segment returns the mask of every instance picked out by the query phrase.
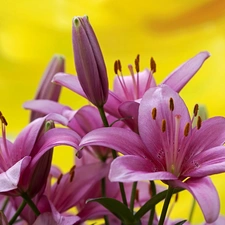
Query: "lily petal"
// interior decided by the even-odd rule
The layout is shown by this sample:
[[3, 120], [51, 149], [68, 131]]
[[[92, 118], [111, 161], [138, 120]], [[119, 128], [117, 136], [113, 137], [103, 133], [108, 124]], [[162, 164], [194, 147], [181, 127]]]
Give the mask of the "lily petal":
[[189, 60], [181, 65], [175, 70], [170, 74], [167, 77], [161, 84], [165, 84], [173, 88], [174, 91], [179, 92], [187, 83], [195, 74], [200, 68], [204, 62], [210, 55], [209, 53], [205, 51], [206, 52], [201, 52], [194, 57]]
[[5, 172], [0, 173], [0, 184], [1, 182], [0, 188], [0, 192], [7, 192], [11, 190], [17, 189], [18, 188], [17, 184], [18, 185], [20, 178], [20, 176], [21, 174], [28, 165], [30, 163], [31, 157], [25, 156], [27, 157], [25, 157], [16, 163]]
[[194, 154], [197, 154], [203, 151], [219, 145], [223, 144], [225, 140], [225, 118], [223, 117], [214, 117], [207, 120], [203, 121], [200, 129], [198, 129], [194, 128], [192, 134], [192, 140], [189, 147], [190, 151], [187, 152], [186, 158], [187, 158]]
[[225, 171], [225, 146], [220, 146], [218, 147], [212, 148], [197, 155], [190, 160], [186, 162], [184, 166], [188, 168], [187, 171], [183, 172], [183, 175], [189, 177], [199, 177], [208, 176], [214, 174], [221, 173]]
[[[180, 143], [184, 136], [184, 128], [188, 122], [191, 124], [190, 116], [187, 108], [185, 104], [179, 95], [169, 87], [165, 85], [161, 85], [160, 87], [154, 88], [150, 88], [145, 94], [140, 102], [138, 122], [139, 122], [139, 132], [142, 140], [151, 153], [152, 157], [156, 163], [160, 161], [164, 161], [164, 158], [160, 157], [166, 148], [169, 152], [168, 154], [172, 153], [170, 145], [176, 135]], [[176, 129], [175, 127], [176, 122], [175, 117], [180, 117], [179, 125]], [[165, 120], [166, 125], [165, 130], [162, 130], [162, 121]], [[170, 109], [170, 104], [174, 104], [173, 105], [173, 110]], [[176, 130], [178, 134], [174, 135]], [[172, 98], [172, 103], [170, 102]]]
[[123, 119], [124, 117], [124, 123], [126, 123], [134, 132], [138, 133], [138, 114], [139, 106], [140, 104], [136, 102], [132, 101], [128, 101], [123, 103], [119, 106], [119, 111], [122, 117]]
[[[191, 178], [186, 181], [187, 182], [182, 182], [178, 180], [176, 181], [171, 181], [179, 187], [187, 189], [194, 197], [197, 201], [204, 215], [206, 222], [211, 223], [217, 220], [217, 219], [219, 215], [220, 207], [220, 203], [218, 194], [216, 189], [214, 185], [209, 177], [204, 177], [200, 178]], [[214, 207], [209, 207], [209, 206], [213, 206]]]
[[58, 73], [53, 77], [52, 82], [53, 82], [60, 85], [65, 87], [82, 96], [86, 98], [87, 98], [81, 86], [77, 76], [75, 76], [70, 74], [62, 73]]
[[37, 137], [44, 123], [45, 119], [44, 116], [43, 118], [39, 118], [30, 123], [30, 124], [24, 128], [17, 137], [13, 145], [13, 147], [11, 153], [12, 162], [17, 162], [17, 161], [25, 156], [30, 155], [35, 143], [37, 139]]
[[149, 156], [149, 154], [139, 136], [139, 135], [129, 130], [121, 128], [115, 127], [109, 127], [107, 128], [100, 128], [92, 131], [83, 137], [79, 145], [80, 149], [86, 146], [94, 145], [97, 146], [102, 146], [110, 148], [118, 151], [124, 154], [137, 155]]
[[124, 182], [132, 182], [144, 180], [175, 180], [178, 178], [171, 173], [164, 171], [157, 172], [157, 168], [155, 166], [151, 161], [138, 156], [132, 156], [128, 155], [126, 156], [122, 156], [115, 159], [111, 164], [111, 166], [109, 174], [109, 178], [111, 181]]
[[72, 130], [64, 128], [54, 128], [52, 129], [51, 129], [42, 135], [38, 142], [35, 146], [35, 149], [32, 151], [35, 152], [35, 153], [30, 166], [33, 167], [44, 153], [54, 147], [61, 145], [65, 145], [70, 146], [76, 149], [78, 149], [78, 145], [80, 141], [80, 137], [77, 133]]
[[107, 102], [105, 103], [104, 107], [105, 111], [111, 115], [117, 117], [115, 118], [120, 118], [121, 116], [118, 110], [119, 106], [123, 101], [122, 100], [118, 95], [117, 97], [117, 94], [111, 91], [109, 91], [108, 96]]
[[46, 115], [50, 113], [57, 113], [62, 115], [66, 114], [67, 111], [72, 111], [72, 109], [70, 107], [66, 106], [54, 101], [49, 100], [45, 100], [41, 99], [39, 100], [33, 100], [25, 102], [23, 106], [25, 109], [29, 109], [31, 110], [40, 112]]

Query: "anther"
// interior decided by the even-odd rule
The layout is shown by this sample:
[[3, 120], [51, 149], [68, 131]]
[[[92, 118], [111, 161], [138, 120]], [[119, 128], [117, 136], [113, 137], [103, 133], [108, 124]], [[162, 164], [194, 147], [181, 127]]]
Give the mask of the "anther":
[[169, 103], [169, 107], [172, 112], [174, 109], [174, 103], [173, 98], [170, 98]]
[[154, 108], [152, 110], [152, 116], [153, 120], [155, 120], [157, 115], [157, 110], [158, 109]]
[[6, 120], [1, 111], [0, 112], [0, 119], [3, 125], [4, 124], [6, 127], [8, 124]]
[[76, 167], [75, 164], [70, 170], [69, 172], [70, 176], [70, 182], [72, 182], [74, 177], [75, 171], [74, 171]]
[[194, 107], [193, 114], [194, 112], [194, 117], [196, 117], [198, 113], [199, 107], [199, 105], [197, 103]]
[[61, 180], [63, 176], [63, 174], [60, 174], [60, 175], [57, 180], [57, 184], [59, 185]]
[[140, 69], [140, 55], [138, 54], [135, 60], [135, 68], [137, 73], [139, 73]]
[[135, 199], [138, 203], [139, 201], [139, 190], [137, 189], [136, 188]]
[[154, 57], [151, 57], [150, 62], [150, 66], [152, 73], [155, 73], [156, 71], [156, 63], [153, 58]]
[[187, 137], [189, 133], [190, 127], [190, 123], [187, 123], [184, 129], [184, 136]]
[[73, 165], [72, 168], [71, 167], [69, 174], [70, 172], [71, 174], [72, 170], [73, 172], [76, 167], [76, 165]]
[[176, 193], [175, 198], [175, 202], [179, 201], [178, 200], [178, 193]]
[[162, 121], [162, 127], [161, 125], [162, 132], [165, 132], [166, 130], [166, 120], [164, 118]]
[[202, 120], [200, 116], [198, 116], [197, 123], [197, 129], [199, 130], [200, 129], [202, 124]]
[[70, 171], [70, 182], [72, 182], [74, 177], [75, 171], [74, 173], [74, 169], [71, 173]]
[[122, 72], [122, 68], [121, 61], [119, 60], [117, 60], [118, 64], [118, 69], [121, 73]]
[[114, 73], [118, 75], [118, 62], [117, 59], [114, 63]]

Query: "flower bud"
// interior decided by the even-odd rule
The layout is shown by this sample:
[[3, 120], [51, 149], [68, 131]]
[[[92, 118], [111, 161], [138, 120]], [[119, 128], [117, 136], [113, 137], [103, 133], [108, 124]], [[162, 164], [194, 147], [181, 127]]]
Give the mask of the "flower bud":
[[79, 81], [89, 101], [98, 107], [102, 107], [107, 100], [108, 96], [108, 81], [106, 68], [101, 50], [94, 32], [86, 16], [82, 17], [74, 17], [72, 23], [72, 27], [73, 47], [75, 63], [77, 73]]
[[[54, 75], [59, 72], [64, 72], [64, 67], [65, 61], [63, 56], [59, 55], [54, 55], [48, 66], [45, 71], [40, 82], [38, 89], [36, 93], [35, 99], [44, 99], [51, 100], [57, 102], [59, 98], [61, 89], [61, 86], [58, 85], [51, 82]], [[33, 111], [31, 112], [30, 121], [31, 121], [44, 115], [38, 112]]]

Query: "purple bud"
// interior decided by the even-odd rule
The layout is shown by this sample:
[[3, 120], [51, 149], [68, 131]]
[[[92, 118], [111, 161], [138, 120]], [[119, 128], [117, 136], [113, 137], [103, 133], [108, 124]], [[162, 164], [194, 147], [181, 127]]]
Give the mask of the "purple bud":
[[94, 32], [89, 22], [88, 18], [85, 16], [83, 17], [74, 17], [72, 23], [72, 29], [73, 47], [75, 62], [76, 69], [79, 81], [89, 101], [98, 107], [102, 107], [106, 103], [108, 96], [108, 81], [106, 68], [101, 50]]
[[[61, 90], [61, 86], [58, 85], [51, 82], [54, 75], [59, 72], [64, 72], [65, 68], [65, 60], [63, 56], [59, 55], [54, 55], [44, 73], [40, 82], [38, 89], [36, 93], [35, 99], [45, 99], [55, 101], [57, 102], [59, 98]], [[30, 121], [31, 121], [44, 115], [38, 112], [32, 111], [31, 114]]]

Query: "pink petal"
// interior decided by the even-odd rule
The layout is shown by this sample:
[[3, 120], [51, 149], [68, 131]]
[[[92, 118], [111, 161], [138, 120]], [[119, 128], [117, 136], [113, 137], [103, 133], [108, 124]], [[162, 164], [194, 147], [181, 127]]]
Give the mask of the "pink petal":
[[125, 154], [149, 156], [149, 154], [142, 142], [138, 134], [126, 129], [115, 127], [110, 127], [106, 128], [100, 128], [92, 131], [83, 137], [79, 145], [80, 149], [86, 146], [102, 146], [110, 148]]
[[65, 145], [70, 146], [76, 149], [78, 149], [78, 145], [80, 141], [80, 136], [75, 132], [71, 130], [64, 128], [53, 128], [48, 131], [41, 136], [40, 140], [38, 140], [38, 142], [35, 146], [34, 151], [33, 149], [34, 156], [31, 163], [31, 168], [33, 167], [44, 153], [54, 147], [61, 145]]
[[[37, 111], [46, 115], [50, 113], [57, 113], [68, 117], [68, 112], [71, 112], [74, 116], [75, 112], [76, 111], [71, 111], [73, 110], [69, 107], [50, 100], [31, 100], [33, 101], [28, 101], [23, 104], [24, 108], [29, 109], [35, 111]], [[72, 115], [69, 116], [72, 117]]]
[[184, 168], [188, 169], [182, 173], [183, 176], [192, 177], [201, 177], [215, 174], [225, 172], [225, 146], [218, 146], [205, 151], [200, 153], [184, 163]]
[[31, 157], [25, 156], [27, 157], [25, 157], [16, 163], [5, 172], [1, 173], [0, 176], [0, 192], [6, 192], [17, 189], [21, 174], [25, 169], [28, 165], [30, 163]]
[[162, 83], [163, 84], [165, 84], [171, 87], [174, 91], [179, 92], [186, 84], [195, 74], [200, 68], [206, 59], [210, 56], [208, 52], [201, 52], [186, 62], [181, 65], [175, 70], [170, 74], [167, 77]]
[[[89, 191], [93, 191], [94, 185], [100, 181], [103, 177], [107, 176], [109, 169], [109, 164], [100, 162], [74, 168], [74, 176], [71, 180], [71, 173], [64, 174], [61, 179], [59, 183], [55, 183], [52, 189], [51, 195], [49, 197], [58, 211], [62, 212], [66, 211], [80, 202], [78, 201], [84, 201], [88, 195]], [[99, 190], [95, 189], [94, 188], [94, 192], [101, 192], [101, 188], [99, 185]], [[66, 192], [64, 191], [66, 186]]]
[[77, 111], [74, 117], [77, 123], [75, 128], [74, 126], [73, 129], [74, 130], [80, 134], [82, 136], [91, 131], [97, 128], [103, 127], [103, 123], [101, 118], [99, 112], [96, 107], [94, 107], [89, 105], [81, 108]]
[[128, 125], [134, 132], [138, 133], [138, 114], [139, 106], [140, 104], [136, 102], [132, 101], [128, 101], [123, 103], [119, 106], [119, 111], [122, 117], [123, 119], [124, 117], [124, 123]]
[[105, 111], [111, 115], [117, 117], [115, 118], [120, 118], [121, 116], [118, 110], [119, 106], [123, 101], [122, 100], [118, 95], [117, 97], [117, 94], [111, 91], [109, 91], [108, 97], [107, 101], [104, 106]]
[[207, 120], [203, 121], [200, 129], [199, 130], [195, 128], [192, 132], [192, 140], [189, 146], [190, 151], [187, 152], [186, 159], [190, 158], [193, 154], [197, 154], [201, 152], [217, 146], [223, 144], [225, 140], [225, 118], [223, 117], [214, 117]]
[[65, 87], [82, 96], [86, 98], [86, 97], [85, 93], [84, 93], [77, 76], [72, 75], [64, 73], [57, 73], [53, 78], [52, 82], [53, 82], [60, 85]]
[[13, 145], [12, 152], [14, 154], [11, 154], [12, 162], [16, 162], [25, 156], [30, 155], [35, 143], [41, 129], [44, 123], [45, 119], [44, 116], [43, 118], [39, 118], [30, 123], [30, 124], [23, 129], [17, 137]]
[[149, 160], [138, 156], [132, 156], [128, 155], [126, 156], [122, 156], [115, 159], [111, 164], [111, 168], [109, 174], [109, 178], [111, 181], [124, 182], [131, 182], [145, 180], [176, 180], [177, 178], [172, 174], [168, 172], [164, 171], [157, 171], [157, 169], [153, 163]]
[[[139, 122], [139, 132], [142, 140], [151, 153], [151, 156], [155, 163], [159, 162], [163, 163], [165, 161], [163, 156], [167, 154], [168, 158], [172, 157], [173, 151], [173, 145], [174, 137], [177, 136], [178, 140], [178, 146], [180, 146], [184, 143], [182, 141], [184, 137], [184, 128], [188, 122], [191, 124], [190, 116], [187, 108], [185, 104], [179, 95], [169, 87], [165, 85], [162, 85], [156, 88], [150, 88], [145, 94], [140, 102], [138, 124]], [[180, 117], [180, 124], [177, 129], [179, 129], [179, 137], [177, 133], [175, 136], [175, 118], [176, 116]], [[166, 122], [166, 129], [164, 133], [162, 130], [162, 122], [164, 119]], [[170, 110], [170, 101], [171, 97], [173, 99], [174, 107], [173, 111]], [[152, 112], [156, 109], [156, 117], [153, 119]]]
[[[182, 182], [178, 180], [176, 181], [171, 181], [178, 187], [184, 188], [188, 190], [193, 196], [197, 201], [204, 215], [206, 222], [211, 223], [217, 220], [218, 216], [219, 216], [220, 206], [220, 202], [219, 197], [217, 191], [210, 178], [208, 177], [203, 177], [201, 178], [191, 178], [186, 181], [187, 182]], [[212, 206], [214, 207], [209, 207]]]

